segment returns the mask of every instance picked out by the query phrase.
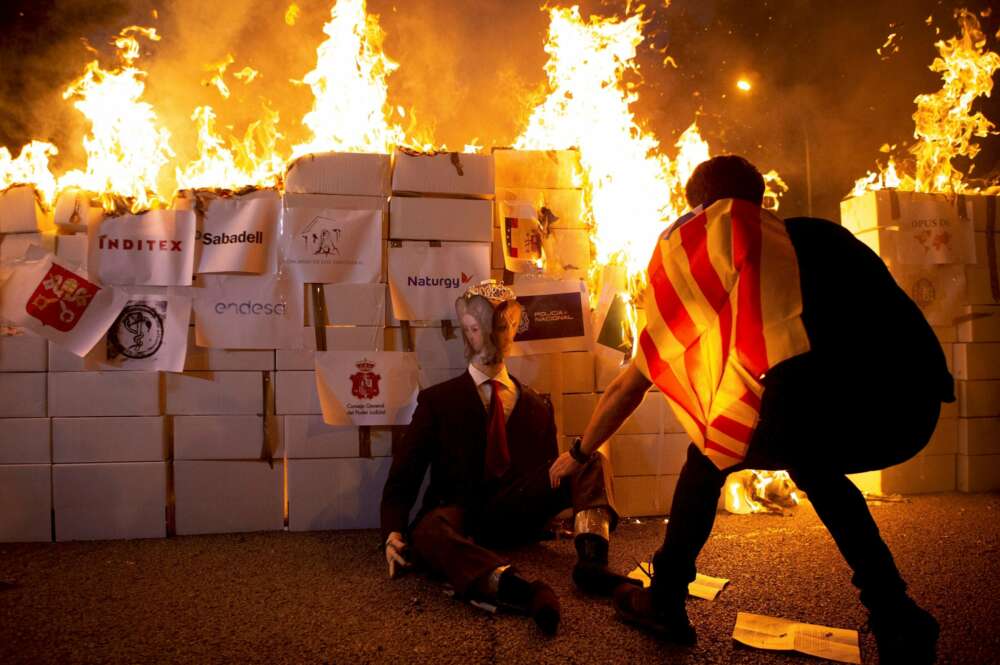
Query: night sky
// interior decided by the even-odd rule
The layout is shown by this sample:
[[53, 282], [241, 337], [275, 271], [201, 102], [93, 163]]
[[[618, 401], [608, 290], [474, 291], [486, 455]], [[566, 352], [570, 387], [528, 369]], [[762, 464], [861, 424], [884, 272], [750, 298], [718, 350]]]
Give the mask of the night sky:
[[[812, 213], [838, 220], [839, 202], [855, 180], [874, 167], [883, 143], [895, 144], [901, 157], [913, 131], [914, 96], [940, 89], [940, 76], [927, 69], [936, 54], [933, 42], [958, 34], [955, 7], [986, 12], [989, 1], [819, 2], [808, 0], [675, 0], [669, 4], [648, 2], [646, 42], [640, 46], [637, 118], [659, 138], [670, 157], [676, 137], [695, 119], [714, 151], [744, 154], [764, 170], [777, 169], [791, 189], [781, 205], [785, 215]], [[299, 120], [312, 101], [310, 90], [288, 82], [312, 69], [332, 1], [302, 0], [300, 17], [293, 27], [282, 20], [289, 3], [173, 1], [7, 0], [0, 9], [4, 37], [0, 45], [0, 143], [13, 151], [32, 138], [54, 141], [61, 149], [57, 169], [80, 165], [82, 122], [60, 93], [93, 56], [86, 45], [96, 48], [108, 63], [110, 37], [132, 22], [156, 26], [163, 36], [139, 63], [149, 71], [147, 96], [174, 135], [171, 143], [182, 163], [193, 155], [190, 113], [197, 104], [215, 105], [223, 125], [239, 133], [256, 116], [265, 97], [281, 114], [281, 129], [289, 145], [306, 137]], [[380, 14], [387, 54], [402, 65], [390, 79], [390, 103], [411, 108], [418, 124], [433, 127], [436, 140], [458, 148], [474, 136], [484, 145], [508, 145], [520, 132], [530, 107], [525, 101], [544, 84], [544, 44], [548, 18], [535, 2], [513, 1], [369, 0], [369, 11]], [[234, 85], [234, 97], [226, 102], [202, 82], [208, 78], [203, 66], [228, 54], [235, 55], [234, 71], [250, 64], [263, 76], [251, 86]], [[976, 161], [975, 175], [1000, 173], [1000, 139], [990, 137]], [[581, 2], [584, 12], [624, 16], [625, 2]], [[981, 16], [990, 49], [998, 50], [998, 15]], [[1000, 120], [1000, 104], [996, 95], [976, 106], [995, 122]], [[875, 52], [893, 32], [899, 51], [882, 57]], [[805, 156], [808, 143], [812, 176], [812, 201], [808, 201]], [[734, 83], [745, 75], [755, 84], [750, 94], [738, 92]], [[670, 54], [678, 68], [662, 62]]]

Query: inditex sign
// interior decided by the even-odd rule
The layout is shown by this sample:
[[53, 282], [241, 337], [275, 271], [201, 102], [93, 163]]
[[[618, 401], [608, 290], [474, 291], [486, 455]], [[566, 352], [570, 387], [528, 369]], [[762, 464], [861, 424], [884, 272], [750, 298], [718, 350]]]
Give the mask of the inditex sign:
[[199, 277], [194, 300], [196, 345], [203, 347], [239, 349], [302, 348], [303, 296], [301, 284], [280, 275], [247, 276], [241, 275], [205, 275]]
[[116, 285], [160, 286], [187, 286], [191, 284], [194, 264], [195, 216], [193, 212], [157, 210], [138, 215], [128, 215], [105, 219], [88, 227], [88, 268], [101, 283]]

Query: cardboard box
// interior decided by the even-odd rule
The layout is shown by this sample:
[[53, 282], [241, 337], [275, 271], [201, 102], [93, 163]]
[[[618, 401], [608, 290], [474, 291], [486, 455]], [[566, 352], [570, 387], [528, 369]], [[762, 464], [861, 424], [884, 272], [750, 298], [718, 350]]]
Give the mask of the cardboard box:
[[50, 418], [5, 418], [0, 420], [0, 465], [13, 464], [49, 464], [52, 460], [50, 445], [51, 437], [51, 429]]
[[276, 376], [276, 413], [283, 415], [295, 414], [300, 415], [322, 414], [317, 391], [314, 371], [277, 371]]
[[[321, 284], [326, 317], [325, 325], [376, 326], [385, 326], [385, 320], [387, 292], [385, 284]], [[313, 289], [306, 285], [305, 298], [305, 326], [315, 326], [313, 318], [314, 307]]]
[[971, 456], [961, 455], [957, 456], [958, 466], [958, 489], [963, 492], [990, 492], [1000, 490], [1000, 454], [992, 454], [990, 455], [975, 455]]
[[959, 341], [966, 341], [959, 339], [957, 326], [953, 325], [945, 325], [943, 326], [932, 326], [933, 331], [938, 340], [942, 345], [952, 343]]
[[162, 538], [166, 536], [167, 462], [135, 462], [131, 463], [53, 465], [52, 470], [53, 498], [55, 517], [55, 535], [57, 541], [149, 538]]
[[55, 252], [56, 236], [37, 232], [32, 233], [19, 233], [0, 235], [0, 265], [11, 266], [25, 257], [30, 246], [35, 245], [51, 252]]
[[34, 418], [46, 416], [46, 390], [47, 374], [43, 373], [26, 373], [4, 372], [0, 374], [0, 393], [3, 397], [0, 401], [0, 418]]
[[523, 384], [529, 386], [539, 393], [544, 394], [561, 393], [566, 392], [561, 354], [543, 354], [539, 355], [510, 357], [505, 359], [508, 371]]
[[[264, 454], [265, 432], [264, 417], [259, 415], [176, 416], [173, 420], [174, 460], [261, 460]], [[279, 458], [284, 456], [283, 437], [283, 425], [281, 417], [274, 416], [271, 444], [275, 446], [273, 457]]]
[[609, 448], [613, 472], [617, 476], [678, 475], [686, 459], [688, 446], [691, 442], [687, 435], [682, 433], [665, 434], [661, 437], [655, 434], [617, 434], [611, 438]]
[[916, 494], [954, 491], [956, 487], [956, 455], [925, 455], [921, 454], [901, 464], [882, 470], [882, 494]]
[[977, 342], [975, 343], [960, 343], [953, 345], [954, 357], [954, 377], [959, 380], [975, 380], [1000, 379], [1000, 343]]
[[940, 418], [934, 431], [926, 446], [921, 450], [919, 454], [928, 455], [935, 455], [956, 454], [958, 451], [958, 425], [959, 419], [953, 418]]
[[73, 188], [67, 188], [59, 193], [56, 199], [54, 211], [54, 224], [61, 232], [68, 233], [86, 232], [88, 224], [99, 223], [105, 215], [102, 205], [98, 197], [92, 193]]
[[144, 417], [108, 417], [52, 418], [52, 456], [55, 464], [113, 462], [144, 462], [163, 461], [169, 459], [169, 438], [166, 420], [161, 416]]
[[1000, 454], [1000, 418], [994, 417], [990, 418], [961, 418], [957, 420], [958, 426], [958, 452], [962, 455], [970, 456], [991, 455]]
[[17, 185], [0, 192], [0, 233], [28, 233], [47, 230], [52, 231], [51, 215], [43, 210], [40, 200], [33, 186], [29, 185]]
[[965, 308], [958, 320], [956, 331], [957, 342], [1000, 342], [1000, 306], [980, 305], [973, 305]]
[[388, 194], [374, 195], [336, 195], [291, 193], [286, 190], [283, 200], [284, 209], [300, 207], [319, 208], [330, 210], [377, 210], [382, 212], [382, 239], [388, 238], [388, 231], [389, 203]]
[[275, 350], [231, 350], [200, 347], [196, 345], [194, 328], [190, 326], [188, 335], [187, 350], [184, 368], [184, 372], [205, 371], [269, 371], [275, 369]]
[[543, 221], [549, 229], [587, 229], [586, 208], [583, 191], [578, 189], [542, 189], [520, 188], [498, 188], [496, 194], [496, 204], [495, 227], [500, 228], [506, 210], [512, 205], [527, 205], [534, 209], [538, 220]]
[[1000, 416], [1000, 380], [984, 380], [980, 381], [956, 381], [960, 417], [989, 417]]
[[182, 374], [164, 373], [166, 390], [166, 413], [174, 415], [230, 415], [263, 413], [264, 407], [263, 401], [264, 379], [262, 372], [186, 372]]
[[[284, 438], [286, 445], [288, 459], [316, 459], [358, 457], [360, 443], [359, 428], [351, 426], [331, 426], [324, 423], [320, 415], [284, 415]], [[386, 457], [392, 455], [392, 428], [369, 428], [371, 439], [371, 453], [373, 457]]]
[[[663, 434], [684, 433], [683, 428], [677, 420], [663, 396], [656, 393], [648, 392], [639, 406], [625, 422], [617, 434]], [[598, 394], [571, 394], [565, 396], [564, 406], [565, 414], [563, 434], [569, 436], [581, 435], [590, 419], [599, 398]]]
[[967, 296], [967, 302], [971, 305], [979, 305], [996, 306], [1000, 305], [1000, 235], [993, 235], [993, 249], [992, 254], [988, 251], [989, 241], [989, 236], [985, 233], [976, 232], [975, 239], [976, 264], [965, 266], [965, 277], [968, 291]]
[[47, 354], [47, 340], [33, 334], [28, 333], [12, 336], [0, 335], [0, 372], [44, 372], [48, 369]]
[[0, 465], [0, 542], [48, 542], [52, 540], [52, 467], [48, 464], [20, 464], [18, 465]]
[[508, 148], [495, 148], [493, 152], [496, 173], [495, 180], [498, 191], [500, 187], [523, 188], [530, 187], [552, 189], [564, 189], [579, 188], [583, 186], [583, 172], [580, 162], [580, 155], [578, 150], [516, 150]]
[[160, 374], [155, 372], [99, 371], [95, 372], [49, 372], [48, 377], [48, 393], [49, 415], [55, 417], [141, 416], [155, 416], [161, 414]]
[[56, 236], [56, 256], [65, 261], [71, 266], [75, 267], [85, 272], [87, 271], [87, 256], [88, 250], [86, 233], [81, 233], [74, 235], [62, 235]]
[[390, 226], [389, 237], [393, 239], [490, 242], [492, 237], [493, 219], [493, 206], [490, 201], [470, 199], [413, 197], [396, 197], [390, 200]]
[[290, 460], [288, 470], [289, 530], [298, 531], [357, 529], [374, 529], [379, 527], [381, 496], [391, 463], [389, 458], [355, 459], [328, 459]]
[[282, 462], [276, 460], [272, 466], [263, 461], [199, 461], [177, 460], [174, 465], [175, 512], [176, 533], [182, 535], [282, 530], [284, 525], [283, 482], [284, 471]]
[[494, 164], [492, 155], [463, 153], [436, 153], [428, 154], [407, 152], [397, 149], [394, 154], [394, 164], [392, 178], [392, 191], [396, 193], [419, 194], [444, 194], [461, 195], [478, 198], [492, 198], [494, 191]]
[[[446, 340], [442, 328], [411, 327], [410, 332], [418, 363], [421, 368], [434, 368], [463, 369], [468, 366], [468, 362], [465, 358], [464, 343], [460, 329], [453, 328], [451, 337]], [[397, 327], [385, 328], [385, 351], [405, 351], [402, 329]]]
[[[370, 326], [362, 327], [327, 326], [324, 331], [327, 350], [381, 350], [383, 346], [383, 328]], [[312, 328], [303, 328], [304, 349], [277, 349], [276, 354], [276, 369], [281, 370], [314, 370], [315, 364], [316, 330]]]
[[650, 476], [616, 476], [614, 482], [616, 502], [619, 513], [623, 517], [633, 517], [662, 516], [669, 513], [678, 476], [672, 475]]
[[[62, 372], [79, 372], [88, 371], [86, 359], [77, 355], [50, 341], [47, 344], [47, 361], [48, 371], [53, 373]], [[104, 344], [102, 339], [98, 344]]]
[[986, 202], [984, 197], [974, 196], [959, 196], [943, 193], [926, 193], [885, 189], [865, 192], [862, 196], [848, 198], [841, 202], [841, 222], [844, 227], [855, 234], [877, 228], [943, 228], [952, 226], [960, 220], [968, 220], [970, 230], [984, 231], [986, 227]]
[[389, 154], [324, 152], [302, 156], [289, 164], [285, 177], [285, 190], [290, 193], [301, 193], [339, 195], [387, 196], [390, 191], [391, 162]]
[[588, 352], [570, 352], [561, 354], [563, 373], [563, 393], [591, 393], [595, 391], [595, 356]]

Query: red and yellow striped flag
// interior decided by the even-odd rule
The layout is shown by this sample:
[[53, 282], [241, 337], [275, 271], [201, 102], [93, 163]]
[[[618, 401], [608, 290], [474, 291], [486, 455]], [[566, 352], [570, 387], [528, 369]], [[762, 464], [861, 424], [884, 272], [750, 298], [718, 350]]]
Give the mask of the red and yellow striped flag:
[[724, 199], [681, 219], [660, 237], [648, 268], [649, 283], [644, 294], [646, 325], [639, 337], [634, 363], [641, 372], [661, 390], [692, 440], [722, 470], [743, 460], [758, 419], [763, 387], [761, 379], [776, 363], [809, 350], [810, 346], [801, 318], [802, 300], [797, 258], [783, 220], [751, 203], [736, 199]]

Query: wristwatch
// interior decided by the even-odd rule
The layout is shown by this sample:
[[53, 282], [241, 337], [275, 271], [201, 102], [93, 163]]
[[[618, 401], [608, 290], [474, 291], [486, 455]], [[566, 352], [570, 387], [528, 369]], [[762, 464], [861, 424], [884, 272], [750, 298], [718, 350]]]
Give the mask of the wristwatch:
[[582, 465], [587, 464], [593, 455], [584, 455], [581, 450], [582, 442], [582, 438], [577, 436], [569, 450], [570, 456], [578, 463]]

